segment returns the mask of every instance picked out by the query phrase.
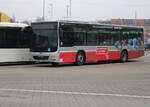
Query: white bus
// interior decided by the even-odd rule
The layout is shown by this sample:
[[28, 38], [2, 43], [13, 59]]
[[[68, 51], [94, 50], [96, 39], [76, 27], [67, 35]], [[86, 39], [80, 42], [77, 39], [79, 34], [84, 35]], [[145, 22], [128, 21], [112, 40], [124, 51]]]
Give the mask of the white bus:
[[33, 61], [32, 57], [30, 53], [30, 34], [32, 29], [31, 28], [31, 27], [25, 24], [15, 23], [0, 23], [0, 63], [19, 62], [28, 62]]
[[55, 21], [57, 22], [50, 22], [32, 23], [31, 25], [34, 32], [33, 39], [36, 41], [32, 42], [31, 50], [32, 54], [35, 60], [44, 62], [45, 61], [49, 62], [53, 64], [72, 63], [76, 63], [77, 65], [81, 65], [87, 62], [94, 62], [108, 60], [120, 60], [123, 62], [127, 62], [128, 59], [138, 58], [144, 56], [144, 36], [143, 27], [132, 26], [118, 25], [101, 24], [97, 23], [79, 22], [59, 21]]

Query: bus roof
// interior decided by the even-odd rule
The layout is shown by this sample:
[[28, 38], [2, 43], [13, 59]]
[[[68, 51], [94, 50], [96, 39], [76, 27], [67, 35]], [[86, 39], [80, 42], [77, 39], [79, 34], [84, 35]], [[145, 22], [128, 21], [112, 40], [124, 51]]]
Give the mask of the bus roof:
[[3, 22], [5, 23], [1, 22], [0, 25], [0, 27], [27, 27], [28, 25], [27, 24], [17, 23], [9, 23]]
[[92, 22], [88, 21], [90, 22], [86, 21], [74, 21], [64, 20], [60, 20], [58, 21], [51, 21], [39, 22], [35, 22], [32, 24], [38, 24], [51, 23], [62, 23], [75, 24], [85, 24], [94, 25], [107, 26], [116, 27], [120, 27], [133, 28], [145, 28], [143, 26], [139, 26], [127, 25], [123, 25], [109, 24], [103, 24], [95, 22]]

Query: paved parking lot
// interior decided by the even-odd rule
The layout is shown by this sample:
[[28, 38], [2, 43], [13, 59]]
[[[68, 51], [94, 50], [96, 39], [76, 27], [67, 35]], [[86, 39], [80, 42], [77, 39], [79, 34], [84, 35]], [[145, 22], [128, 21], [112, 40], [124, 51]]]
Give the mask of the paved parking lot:
[[71, 64], [58, 66], [59, 67], [53, 67], [48, 64], [26, 65], [16, 65], [0, 66], [0, 107], [150, 107], [150, 52], [146, 52], [146, 56], [135, 60], [131, 60], [127, 63], [109, 62], [102, 62], [98, 64], [87, 64], [83, 66], [75, 66]]

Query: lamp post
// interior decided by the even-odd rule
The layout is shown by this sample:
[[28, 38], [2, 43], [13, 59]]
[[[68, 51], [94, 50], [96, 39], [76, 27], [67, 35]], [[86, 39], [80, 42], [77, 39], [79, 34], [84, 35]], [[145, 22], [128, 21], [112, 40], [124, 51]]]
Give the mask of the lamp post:
[[42, 18], [44, 22], [45, 19], [45, 0], [43, 0], [43, 15]]
[[137, 11], [135, 11], [135, 21], [134, 19], [135, 23], [135, 26], [137, 26]]
[[53, 3], [49, 4], [51, 8], [50, 12], [51, 18], [52, 20], [53, 16], [53, 4], [51, 4]]
[[67, 20], [69, 16], [69, 5], [66, 5], [67, 13], [67, 18], [66, 16]]
[[70, 19], [72, 15], [72, 1], [71, 0], [69, 1], [70, 3]]

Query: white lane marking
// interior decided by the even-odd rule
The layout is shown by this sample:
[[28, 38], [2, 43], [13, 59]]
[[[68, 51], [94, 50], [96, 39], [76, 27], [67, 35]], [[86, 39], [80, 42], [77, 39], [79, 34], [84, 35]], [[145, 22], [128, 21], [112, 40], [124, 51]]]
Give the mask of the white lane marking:
[[117, 94], [112, 94], [98, 93], [91, 93], [77, 92], [71, 92], [59, 91], [55, 91], [41, 90], [35, 90], [21, 89], [8, 89], [0, 88], [0, 91], [12, 91], [19, 92], [17, 91], [21, 92], [25, 92], [40, 93], [48, 93], [61, 94], [65, 94], [76, 95], [80, 95], [95, 96], [105, 96], [116, 97], [120, 97], [135, 98], [139, 98], [150, 99], [150, 96], [146, 96], [132, 95]]

